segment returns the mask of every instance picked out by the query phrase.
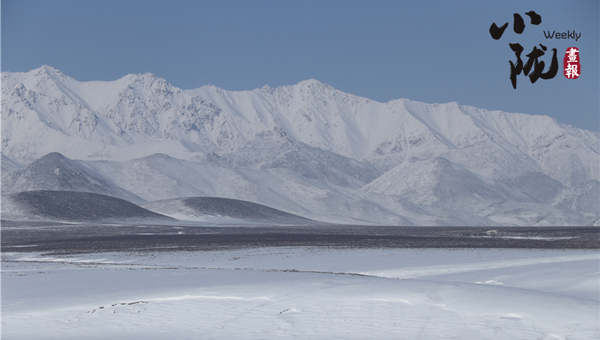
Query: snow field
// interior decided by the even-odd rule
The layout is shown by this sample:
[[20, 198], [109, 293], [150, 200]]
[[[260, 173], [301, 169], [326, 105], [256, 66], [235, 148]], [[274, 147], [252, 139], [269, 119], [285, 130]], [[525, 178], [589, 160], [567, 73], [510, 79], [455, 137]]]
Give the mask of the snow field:
[[430, 250], [408, 249], [382, 250], [305, 248], [268, 248], [186, 253], [178, 252], [117, 253], [64, 256], [42, 256], [38, 254], [3, 253], [2, 335], [7, 339], [139, 339], [193, 338], [212, 339], [336, 338], [343, 339], [597, 339], [599, 334], [599, 253], [591, 251], [467, 250]]

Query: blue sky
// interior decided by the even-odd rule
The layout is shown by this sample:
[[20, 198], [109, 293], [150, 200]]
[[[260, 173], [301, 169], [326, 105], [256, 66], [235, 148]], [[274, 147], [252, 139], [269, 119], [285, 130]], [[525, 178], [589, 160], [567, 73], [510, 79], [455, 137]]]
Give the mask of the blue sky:
[[[192, 1], [106, 0], [66, 1], [2, 0], [1, 71], [27, 71], [47, 64], [80, 81], [117, 79], [127, 74], [151, 72], [183, 90], [212, 84], [228, 90], [251, 90], [267, 84], [273, 87], [294, 84], [303, 80], [313, 78], [346, 92], [383, 102], [403, 98], [430, 103], [454, 102], [492, 110], [548, 115], [563, 123], [596, 131], [600, 130], [599, 43], [599, 4], [598, 0], [580, 1], [370, 1], [355, 0], [299, 1], [251, 0]], [[523, 59], [537, 44], [544, 44], [551, 51], [539, 59], [549, 65], [552, 47], [558, 50], [559, 73], [551, 80], [539, 80], [533, 85], [525, 75], [517, 76], [517, 90], [511, 87], [509, 60], [517, 61], [508, 43], [520, 43], [524, 48]], [[562, 73], [562, 60], [566, 49], [573, 45], [581, 50], [581, 77], [575, 80], [567, 80]], [[578, 41], [546, 39], [543, 31], [574, 32], [582, 34]], [[493, 40], [487, 30], [494, 21], [499, 26], [509, 21], [509, 27], [500, 40]], [[521, 36], [512, 31], [513, 13], [518, 13], [525, 19], [526, 27]], [[532, 10], [541, 15], [542, 24], [532, 26], [526, 13]]]

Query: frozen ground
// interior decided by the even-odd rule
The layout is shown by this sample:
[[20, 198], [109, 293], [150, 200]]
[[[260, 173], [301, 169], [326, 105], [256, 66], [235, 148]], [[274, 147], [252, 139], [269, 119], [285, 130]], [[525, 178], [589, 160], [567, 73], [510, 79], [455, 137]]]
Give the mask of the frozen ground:
[[44, 255], [38, 252], [3, 252], [2, 261], [2, 339], [268, 339], [291, 338], [312, 339], [599, 339], [599, 252], [594, 250], [455, 249], [371, 249], [316, 247], [258, 247], [241, 249], [193, 251], [155, 251], [94, 253], [71, 255]]

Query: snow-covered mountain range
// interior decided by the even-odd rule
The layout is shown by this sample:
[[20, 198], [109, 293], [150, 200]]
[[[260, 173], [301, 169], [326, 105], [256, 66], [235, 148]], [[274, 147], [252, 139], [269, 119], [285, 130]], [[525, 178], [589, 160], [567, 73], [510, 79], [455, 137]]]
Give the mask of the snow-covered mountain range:
[[[237, 92], [227, 91], [210, 85], [191, 90], [182, 90], [151, 74], [129, 75], [112, 82], [79, 82], [48, 66], [25, 73], [2, 72], [2, 189], [4, 193], [28, 190], [68, 190], [90, 191], [140, 202], [199, 196], [210, 196], [246, 200], [316, 220], [341, 222], [428, 225], [578, 225], [595, 223], [600, 217], [600, 134], [558, 123], [550, 117], [492, 111], [450, 103], [444, 104], [426, 104], [403, 99], [382, 103], [342, 92], [315, 80], [307, 80], [294, 85]], [[34, 178], [60, 176], [59, 172], [74, 170], [93, 180], [68, 184], [48, 179], [41, 188]], [[52, 152], [62, 154], [44, 162], [45, 167], [35, 161]], [[37, 166], [25, 177], [22, 165]]]

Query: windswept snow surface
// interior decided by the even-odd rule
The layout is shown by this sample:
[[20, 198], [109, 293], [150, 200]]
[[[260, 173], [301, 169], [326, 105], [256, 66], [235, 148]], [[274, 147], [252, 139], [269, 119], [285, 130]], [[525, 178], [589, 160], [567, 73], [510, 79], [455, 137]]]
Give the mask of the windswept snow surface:
[[370, 249], [260, 248], [227, 251], [118, 253], [52, 256], [35, 253], [2, 253], [2, 337], [8, 339], [161, 339], [184, 338], [219, 339], [277, 339], [286, 338], [347, 339], [597, 339], [599, 335], [599, 254], [595, 251], [469, 250]]

